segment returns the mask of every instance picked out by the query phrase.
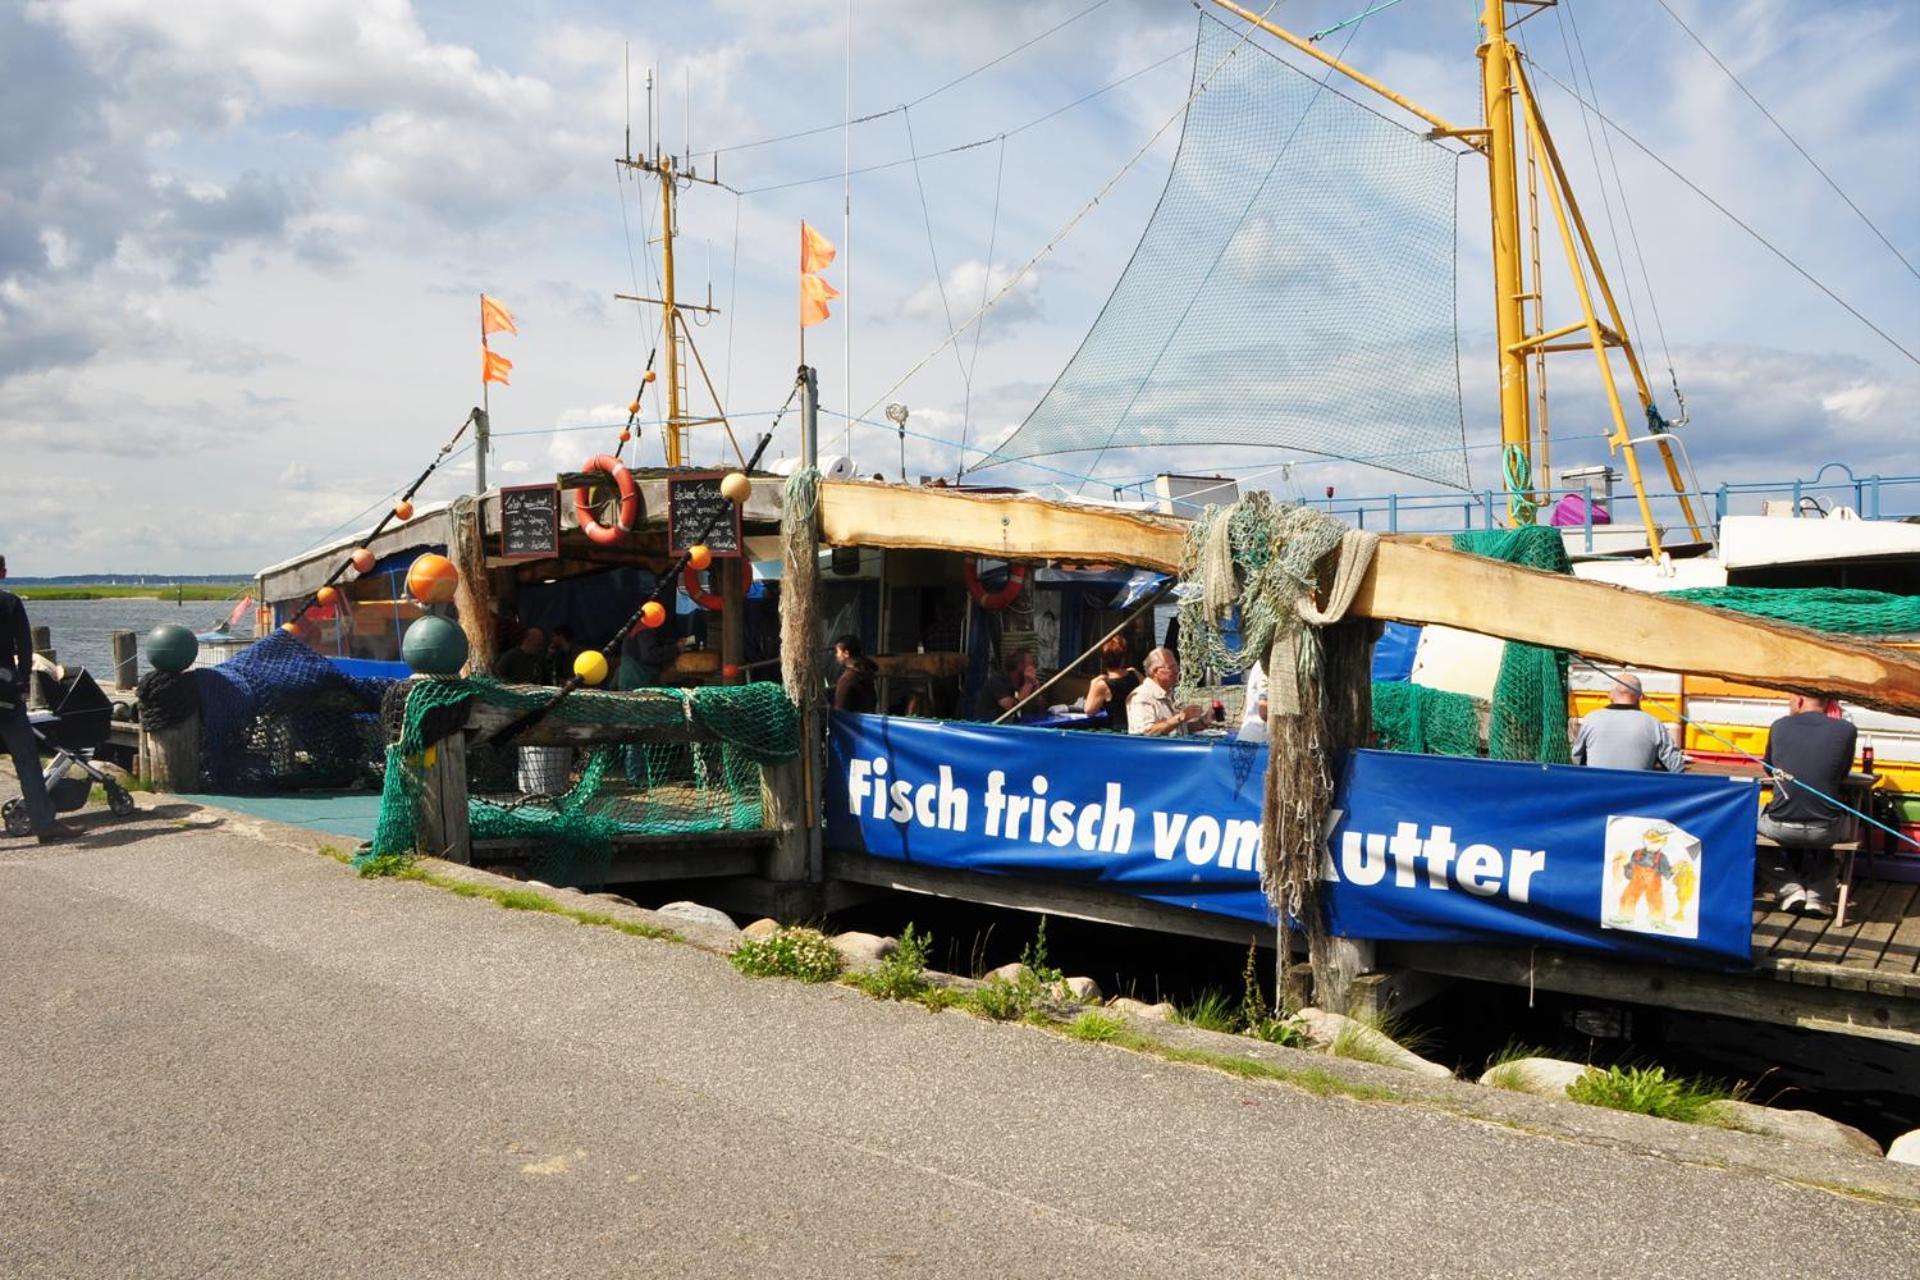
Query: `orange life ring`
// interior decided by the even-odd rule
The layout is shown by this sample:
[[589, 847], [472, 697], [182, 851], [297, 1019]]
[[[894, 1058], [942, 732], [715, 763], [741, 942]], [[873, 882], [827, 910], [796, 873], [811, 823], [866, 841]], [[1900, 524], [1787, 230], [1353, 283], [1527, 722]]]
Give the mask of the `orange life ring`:
[[584, 485], [576, 487], [574, 495], [576, 521], [582, 532], [597, 544], [612, 545], [635, 528], [639, 513], [639, 499], [636, 487], [629, 470], [613, 455], [598, 455], [589, 459], [582, 468], [586, 472], [604, 472], [612, 478], [619, 491], [619, 505], [615, 524], [611, 527], [600, 524], [593, 511], [590, 487]]
[[973, 600], [981, 607], [990, 611], [1002, 610], [1012, 603], [1019, 595], [1026, 584], [1029, 573], [1029, 566], [1025, 564], [1009, 564], [1006, 583], [997, 590], [988, 592], [980, 581], [975, 560], [969, 559], [963, 563], [963, 574], [966, 587]]
[[697, 605], [709, 611], [719, 611], [723, 609], [724, 601], [720, 595], [705, 591], [699, 573], [689, 564], [683, 567], [682, 578], [682, 586], [687, 596]]

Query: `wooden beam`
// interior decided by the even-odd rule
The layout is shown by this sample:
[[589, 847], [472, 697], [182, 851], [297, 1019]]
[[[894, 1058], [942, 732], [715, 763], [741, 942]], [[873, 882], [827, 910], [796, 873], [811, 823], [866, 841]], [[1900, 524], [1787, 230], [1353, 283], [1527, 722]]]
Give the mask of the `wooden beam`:
[[[686, 719], [676, 697], [672, 708], [678, 719], [662, 725], [640, 725], [622, 721], [610, 715], [603, 721], [574, 722], [550, 715], [512, 739], [515, 746], [579, 746], [611, 743], [712, 741], [713, 735]], [[513, 722], [521, 713], [518, 709], [477, 699], [468, 700], [467, 731], [486, 738]], [[584, 714], [594, 699], [614, 697], [661, 702], [665, 695], [639, 691], [623, 694], [598, 694], [576, 693], [568, 700], [575, 714]], [[520, 691], [541, 692], [551, 696], [554, 690], [535, 686], [508, 686]]]
[[[1574, 577], [1530, 570], [1436, 546], [1428, 535], [1383, 538], [1352, 607], [1358, 616], [1420, 624], [1435, 624], [1577, 652], [1600, 660], [1692, 674], [1716, 675], [1770, 688], [1827, 694], [1898, 714], [1920, 714], [1920, 662], [1899, 651]], [[823, 484], [819, 504], [823, 540], [832, 545], [918, 548], [1017, 559], [1064, 559], [1124, 563], [1166, 572], [1177, 572], [1187, 523], [1170, 517], [1057, 503], [1022, 495], [991, 495], [866, 484]]]
[[1681, 673], [1715, 675], [1773, 688], [1829, 695], [1896, 713], [1920, 714], [1920, 664], [1899, 651], [1710, 608], [1623, 587], [1513, 566], [1471, 555], [1386, 538], [1352, 605], [1357, 613], [1378, 619], [1441, 625], [1580, 653], [1595, 659]]

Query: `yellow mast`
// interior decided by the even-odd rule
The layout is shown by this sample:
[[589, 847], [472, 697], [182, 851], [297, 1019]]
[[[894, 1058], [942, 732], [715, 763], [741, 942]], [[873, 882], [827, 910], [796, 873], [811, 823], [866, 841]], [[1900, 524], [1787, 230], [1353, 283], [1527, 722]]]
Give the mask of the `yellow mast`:
[[[1460, 128], [1232, 0], [1213, 2], [1432, 125], [1429, 136], [1458, 138], [1489, 159], [1489, 185], [1500, 386], [1502, 459], [1510, 523], [1531, 522], [1538, 489], [1534, 465], [1536, 430], [1529, 393], [1529, 358], [1540, 363], [1539, 381], [1544, 398], [1544, 356], [1554, 352], [1590, 350], [1597, 360], [1611, 419], [1609, 451], [1623, 457], [1653, 557], [1662, 558], [1661, 544], [1635, 450], [1639, 444], [1654, 443], [1694, 540], [1704, 538], [1668, 435], [1657, 428], [1653, 398], [1563, 166], [1527, 80], [1520, 55], [1507, 37], [1506, 5], [1514, 2], [1538, 8], [1555, 0], [1484, 0], [1480, 47], [1484, 128]], [[1549, 329], [1544, 327], [1543, 284], [1538, 253], [1537, 190], [1533, 173], [1528, 173], [1533, 249], [1531, 288], [1527, 276], [1518, 194], [1521, 149], [1516, 146], [1515, 109], [1520, 113], [1528, 160], [1545, 169], [1546, 188], [1581, 311], [1580, 320]], [[1634, 437], [1608, 355], [1614, 347], [1622, 350], [1649, 436]], [[1538, 430], [1544, 436], [1547, 408], [1542, 400]], [[1607, 314], [1604, 321], [1595, 305], [1596, 293]], [[1533, 302], [1533, 324], [1528, 323], [1527, 302]]]

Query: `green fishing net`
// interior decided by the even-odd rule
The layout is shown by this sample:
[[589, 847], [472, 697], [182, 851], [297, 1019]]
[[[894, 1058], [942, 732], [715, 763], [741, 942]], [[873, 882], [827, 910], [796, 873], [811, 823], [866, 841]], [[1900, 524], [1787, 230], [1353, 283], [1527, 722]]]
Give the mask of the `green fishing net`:
[[[621, 693], [577, 691], [550, 714], [557, 723], [671, 731], [673, 740], [617, 742], [580, 746], [491, 747], [476, 733], [468, 741], [469, 826], [473, 841], [513, 841], [529, 850], [529, 873], [554, 884], [602, 884], [616, 843], [621, 838], [756, 829], [763, 825], [760, 767], [795, 757], [799, 746], [798, 712], [778, 684], [758, 683], [732, 687], [660, 688]], [[488, 678], [414, 680], [408, 690], [396, 740], [390, 745], [380, 817], [367, 859], [415, 849], [414, 811], [425, 780], [426, 753], [466, 723], [472, 699], [503, 708], [512, 716], [548, 703], [554, 691], [504, 686]]]
[[[1556, 763], [1569, 763], [1567, 655], [1564, 651], [1510, 642], [1505, 647], [1494, 690], [1488, 736], [1488, 754], [1495, 758]], [[1474, 531], [1453, 535], [1454, 549], [1512, 564], [1555, 573], [1571, 573], [1571, 566], [1558, 530], [1540, 526], [1523, 526], [1511, 529]]]
[[1480, 755], [1479, 715], [1475, 700], [1468, 695], [1417, 685], [1409, 681], [1376, 681], [1371, 688], [1371, 712], [1376, 746], [1382, 750], [1458, 756]]
[[1784, 622], [1828, 633], [1882, 636], [1920, 633], [1920, 596], [1907, 596], [1860, 589], [1834, 588], [1803, 588], [1716, 587], [1684, 589], [1663, 593], [1670, 598]]

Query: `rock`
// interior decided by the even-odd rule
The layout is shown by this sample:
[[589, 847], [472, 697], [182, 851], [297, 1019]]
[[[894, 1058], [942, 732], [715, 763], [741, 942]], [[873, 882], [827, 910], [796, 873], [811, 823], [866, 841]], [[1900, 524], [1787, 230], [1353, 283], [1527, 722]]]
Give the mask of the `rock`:
[[1510, 1061], [1490, 1068], [1479, 1077], [1479, 1084], [1545, 1097], [1566, 1098], [1568, 1088], [1590, 1069], [1584, 1064], [1544, 1057], [1528, 1057]]
[[678, 901], [663, 905], [658, 910], [658, 914], [685, 920], [738, 933], [737, 927], [728, 915], [716, 909], [692, 901]]
[[631, 899], [615, 893], [603, 891], [586, 895], [593, 899], [627, 907], [637, 907], [638, 904]]
[[1065, 987], [1072, 998], [1085, 1003], [1098, 1003], [1102, 998], [1102, 992], [1096, 981], [1089, 977], [1070, 977], [1065, 980]]
[[[1715, 1122], [1730, 1128], [1782, 1138], [1828, 1149], [1880, 1156], [1882, 1152], [1876, 1140], [1856, 1128], [1811, 1111], [1780, 1109], [1732, 1100], [1721, 1100], [1709, 1104], [1707, 1115]], [[1920, 1151], [1913, 1157], [1920, 1160]]]
[[1173, 1022], [1176, 1017], [1176, 1010], [1172, 1004], [1165, 1002], [1151, 1004], [1129, 997], [1118, 997], [1111, 1001], [1108, 1007], [1116, 1012], [1152, 1021]]
[[746, 937], [758, 939], [768, 937], [778, 932], [781, 927], [777, 921], [770, 918], [763, 917], [745, 926], [742, 932]]
[[1425, 1059], [1400, 1045], [1389, 1037], [1359, 1021], [1342, 1015], [1310, 1007], [1300, 1011], [1294, 1020], [1304, 1031], [1314, 1047], [1332, 1053], [1338, 1047], [1349, 1049], [1340, 1056], [1405, 1070], [1433, 1078], [1451, 1078], [1453, 1073], [1443, 1065]]
[[1913, 1130], [1896, 1137], [1886, 1152], [1886, 1158], [1893, 1161], [1910, 1164], [1920, 1165], [1920, 1130]]
[[994, 969], [984, 976], [989, 980], [997, 978], [1011, 984], [1017, 984], [1028, 971], [1024, 964], [1016, 961], [1005, 964]]
[[527, 887], [531, 889], [552, 891], [553, 886], [543, 881], [536, 879], [526, 879], [524, 882]]
[[899, 948], [896, 939], [856, 931], [836, 935], [831, 940], [850, 970], [874, 966]]

